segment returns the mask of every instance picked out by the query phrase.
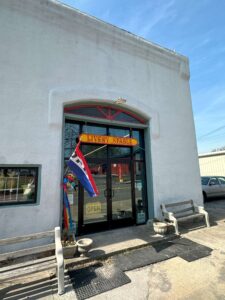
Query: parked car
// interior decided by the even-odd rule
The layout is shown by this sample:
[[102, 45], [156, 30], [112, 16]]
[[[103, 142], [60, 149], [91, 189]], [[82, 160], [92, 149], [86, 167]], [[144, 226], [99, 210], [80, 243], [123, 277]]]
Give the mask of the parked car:
[[202, 189], [204, 201], [205, 201], [209, 198], [219, 197], [224, 196], [225, 198], [225, 177], [221, 176], [203, 176], [202, 178], [201, 176]]

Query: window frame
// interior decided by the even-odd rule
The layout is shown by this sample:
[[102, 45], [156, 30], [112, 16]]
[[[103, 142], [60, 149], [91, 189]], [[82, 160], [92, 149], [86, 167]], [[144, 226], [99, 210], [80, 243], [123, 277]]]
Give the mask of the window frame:
[[40, 194], [40, 188], [39, 186], [40, 182], [40, 178], [41, 166], [39, 165], [19, 165], [15, 164], [5, 165], [1, 164], [0, 167], [1, 171], [3, 169], [14, 169], [16, 170], [31, 169], [35, 171], [35, 182], [34, 195], [33, 199], [24, 201], [7, 201], [1, 202], [0, 200], [0, 207], [16, 206], [21, 205], [35, 205], [39, 204]]

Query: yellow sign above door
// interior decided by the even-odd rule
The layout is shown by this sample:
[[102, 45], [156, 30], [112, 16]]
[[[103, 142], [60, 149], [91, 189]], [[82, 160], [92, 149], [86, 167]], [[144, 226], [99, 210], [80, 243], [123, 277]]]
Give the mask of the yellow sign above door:
[[84, 143], [89, 143], [100, 144], [109, 145], [128, 146], [135, 146], [139, 143], [138, 142], [136, 139], [127, 137], [108, 136], [88, 134], [84, 133], [80, 135], [80, 141]]

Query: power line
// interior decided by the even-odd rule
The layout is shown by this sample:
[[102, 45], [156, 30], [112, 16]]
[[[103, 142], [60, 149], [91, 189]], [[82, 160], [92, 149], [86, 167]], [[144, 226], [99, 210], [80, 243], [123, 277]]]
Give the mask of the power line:
[[215, 139], [220, 137], [224, 137], [225, 135], [225, 131], [224, 133], [216, 135], [207, 136], [202, 138], [201, 140], [208, 139], [208, 140], [211, 139]]
[[218, 131], [219, 131], [225, 128], [225, 125], [221, 126], [203, 135], [198, 138], [198, 140], [199, 140], [212, 134], [217, 132]]

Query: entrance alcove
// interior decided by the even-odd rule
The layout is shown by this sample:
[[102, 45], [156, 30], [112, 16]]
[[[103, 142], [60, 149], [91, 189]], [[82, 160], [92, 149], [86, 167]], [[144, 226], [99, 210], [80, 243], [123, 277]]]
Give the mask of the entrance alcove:
[[64, 135], [63, 149], [64, 169], [67, 170], [67, 161], [73, 152], [82, 133], [104, 136], [126, 137], [135, 138], [139, 144], [134, 147], [98, 144], [94, 143], [80, 143], [80, 149], [86, 160], [99, 191], [99, 195], [93, 198], [89, 197], [87, 193], [79, 183], [77, 190], [69, 192], [69, 198], [73, 220], [76, 224], [78, 234], [92, 232], [137, 224], [144, 224], [148, 218], [148, 203], [146, 173], [145, 131], [148, 127], [148, 120], [142, 116], [123, 106], [112, 103], [106, 103], [102, 102], [84, 102], [66, 105], [64, 107], [64, 124], [63, 137]]

